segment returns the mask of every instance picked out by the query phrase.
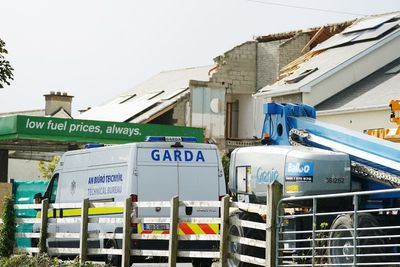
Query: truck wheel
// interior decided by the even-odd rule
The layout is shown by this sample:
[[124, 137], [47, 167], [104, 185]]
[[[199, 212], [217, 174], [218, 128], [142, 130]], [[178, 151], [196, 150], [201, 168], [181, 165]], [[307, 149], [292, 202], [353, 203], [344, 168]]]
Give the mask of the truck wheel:
[[192, 262], [193, 267], [211, 267], [212, 265], [212, 259], [195, 258], [194, 259], [193, 257]]
[[[256, 247], [249, 246], [238, 243], [233, 242], [229, 242], [229, 252], [232, 253], [263, 258], [265, 257], [265, 249], [263, 249]], [[229, 234], [234, 236], [243, 237], [260, 240], [265, 240], [265, 233], [259, 230], [248, 228], [246, 228], [234, 225], [230, 225]], [[261, 218], [258, 214], [242, 212], [238, 212], [230, 216], [237, 219], [258, 222], [263, 222]], [[247, 263], [240, 262], [238, 259], [228, 258], [228, 266], [232, 267], [236, 267], [255, 266]]]
[[353, 263], [353, 232], [349, 229], [353, 228], [352, 222], [352, 218], [348, 214], [344, 215], [339, 215], [334, 221], [331, 226], [331, 230], [335, 230], [329, 234], [328, 248], [329, 262], [331, 264], [334, 266], [343, 266], [340, 264], [349, 264]]
[[[385, 235], [381, 229], [378, 229], [380, 225], [374, 216], [368, 213], [361, 213], [356, 216], [358, 216], [358, 228], [374, 228], [376, 229], [360, 230], [358, 232], [358, 236], [363, 237], [371, 236], [372, 237]], [[385, 244], [384, 240], [380, 238], [364, 238], [359, 240], [359, 245], [366, 246], [368, 247], [362, 248], [359, 249], [358, 254], [381, 254], [386, 252], [386, 249], [380, 245]], [[380, 262], [384, 261], [382, 256], [366, 256], [364, 257], [359, 257], [357, 262], [363, 263]], [[377, 246], [375, 247], [369, 247], [369, 246]]]
[[[332, 264], [338, 264], [353, 263], [354, 246], [353, 245], [353, 232], [352, 230], [354, 217], [349, 215], [339, 215], [333, 222], [331, 229], [336, 230], [343, 230], [345, 231], [331, 232], [329, 238], [328, 250], [330, 256], [328, 261]], [[358, 220], [357, 228], [365, 228], [376, 227], [376, 229], [366, 230], [358, 230], [358, 236], [382, 236], [383, 234], [382, 230], [378, 229], [379, 223], [374, 217], [373, 215], [366, 213], [357, 214]], [[358, 255], [363, 254], [376, 254], [385, 252], [384, 248], [378, 245], [384, 244], [383, 240], [379, 238], [364, 238], [358, 240], [358, 246], [369, 246], [374, 245], [378, 247], [370, 247], [358, 248], [357, 253]], [[374, 262], [381, 262], [381, 256], [366, 257], [362, 257], [357, 257], [357, 262], [361, 263]], [[337, 240], [330, 240], [334, 238]]]
[[[105, 261], [107, 265], [114, 266], [121, 266], [121, 264], [122, 260], [120, 255], [116, 255], [108, 254], [105, 257]], [[111, 239], [106, 242], [105, 248], [112, 249], [118, 249], [117, 242], [114, 240]]]

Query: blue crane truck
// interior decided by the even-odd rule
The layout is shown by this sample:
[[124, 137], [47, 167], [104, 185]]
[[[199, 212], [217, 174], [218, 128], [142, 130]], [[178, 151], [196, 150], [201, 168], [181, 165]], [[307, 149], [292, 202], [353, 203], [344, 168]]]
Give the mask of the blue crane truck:
[[[236, 148], [231, 154], [229, 177], [229, 189], [235, 201], [262, 204], [268, 203], [267, 194], [267, 185], [277, 180], [282, 186], [282, 200], [280, 204], [276, 227], [278, 228], [276, 266], [400, 266], [400, 197], [400, 148], [398, 144], [316, 120], [316, 112], [313, 107], [303, 104], [288, 104], [268, 103], [263, 106], [265, 117], [262, 130], [262, 146]], [[265, 240], [265, 232], [233, 225], [229, 232], [244, 237]], [[237, 244], [230, 249], [236, 253], [263, 257], [265, 252], [242, 244]], [[260, 222], [264, 220], [262, 215], [242, 210], [231, 215], [239, 219]], [[244, 262], [232, 261], [231, 266], [248, 266]]]

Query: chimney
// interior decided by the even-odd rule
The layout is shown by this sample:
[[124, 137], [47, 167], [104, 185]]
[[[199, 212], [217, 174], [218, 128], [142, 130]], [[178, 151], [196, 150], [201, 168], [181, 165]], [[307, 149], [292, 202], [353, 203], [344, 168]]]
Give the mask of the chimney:
[[45, 95], [45, 115], [48, 116], [52, 116], [62, 108], [70, 115], [71, 115], [71, 108], [72, 100], [73, 96], [69, 96], [66, 92], [61, 93], [60, 91], [56, 92], [54, 91], [50, 91], [50, 93]]

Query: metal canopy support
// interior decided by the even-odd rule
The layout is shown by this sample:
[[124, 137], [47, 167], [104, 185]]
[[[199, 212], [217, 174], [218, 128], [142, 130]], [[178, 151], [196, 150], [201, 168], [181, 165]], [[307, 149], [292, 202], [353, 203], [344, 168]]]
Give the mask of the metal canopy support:
[[8, 179], [8, 150], [2, 149], [0, 149], [0, 182], [2, 182], [7, 183]]

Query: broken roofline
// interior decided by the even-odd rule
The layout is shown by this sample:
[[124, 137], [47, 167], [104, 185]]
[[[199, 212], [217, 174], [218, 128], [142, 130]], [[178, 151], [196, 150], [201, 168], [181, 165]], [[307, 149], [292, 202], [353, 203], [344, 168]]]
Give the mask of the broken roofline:
[[[346, 67], [357, 61], [372, 52], [378, 49], [384, 45], [392, 41], [400, 36], [400, 30], [398, 30], [386, 36], [385, 36], [378, 42], [361, 52], [355, 55], [349, 59], [326, 72], [322, 74], [314, 79], [304, 84], [297, 88], [284, 90], [274, 89], [267, 91], [260, 91], [252, 96], [259, 97], [270, 97], [288, 95], [300, 92], [311, 92], [311, 88], [317, 84], [340, 71]], [[277, 86], [272, 85], [267, 87], [266, 89], [269, 87], [273, 88], [274, 87], [278, 87], [281, 85], [275, 85]]]
[[392, 11], [394, 12], [390, 12], [379, 14], [369, 15], [361, 17], [351, 20], [349, 20], [337, 23], [331, 23], [320, 26], [303, 29], [298, 30], [286, 31], [288, 32], [275, 33], [264, 35], [254, 36], [253, 39], [259, 42], [267, 42], [272, 41], [292, 38], [293, 37], [300, 33], [308, 33], [313, 34], [315, 33], [323, 27], [329, 28], [340, 27], [347, 27], [357, 21], [363, 20], [363, 19], [376, 17], [388, 15], [398, 13], [398, 11]]
[[303, 29], [284, 32], [278, 33], [274, 33], [266, 35], [254, 36], [253, 39], [258, 42], [265, 42], [281, 40], [292, 38], [297, 35], [303, 33], [307, 33], [311, 35], [315, 34], [316, 33], [322, 28], [328, 28], [326, 29], [332, 28], [341, 27], [345, 28], [349, 26], [357, 20], [358, 19], [352, 19], [354, 20], [350, 20], [338, 23], [327, 24], [320, 26]]

